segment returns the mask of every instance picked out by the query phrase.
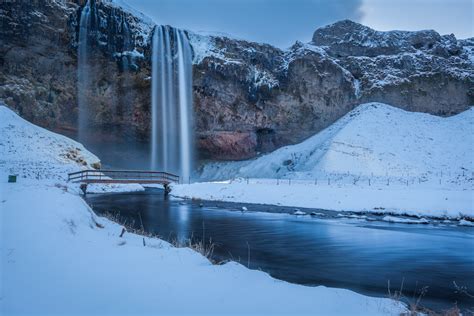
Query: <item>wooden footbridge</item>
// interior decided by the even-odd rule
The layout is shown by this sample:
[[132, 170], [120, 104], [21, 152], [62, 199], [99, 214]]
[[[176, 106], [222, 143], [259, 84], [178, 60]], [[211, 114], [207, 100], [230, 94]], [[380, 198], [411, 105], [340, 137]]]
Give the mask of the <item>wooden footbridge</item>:
[[133, 183], [142, 184], [160, 184], [164, 186], [165, 192], [166, 194], [170, 192], [169, 184], [174, 182], [179, 184], [179, 176], [170, 173], [157, 171], [122, 170], [104, 170], [100, 169], [96, 170], [91, 169], [70, 173], [68, 175], [68, 181], [82, 184], [80, 185], [85, 195], [87, 189], [87, 185], [91, 183], [118, 184], [129, 184]]

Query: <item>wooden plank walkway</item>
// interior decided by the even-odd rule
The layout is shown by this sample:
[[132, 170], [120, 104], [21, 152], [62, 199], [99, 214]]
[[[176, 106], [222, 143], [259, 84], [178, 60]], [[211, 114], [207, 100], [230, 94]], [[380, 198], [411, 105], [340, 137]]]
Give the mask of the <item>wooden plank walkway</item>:
[[132, 183], [145, 184], [161, 184], [165, 187], [165, 192], [169, 194], [169, 184], [173, 182], [179, 183], [179, 176], [170, 173], [158, 171], [125, 170], [94, 170], [90, 169], [71, 173], [68, 174], [68, 181], [76, 183], [81, 183], [81, 187], [85, 194], [87, 188], [87, 184], [92, 183], [107, 183], [128, 184]]

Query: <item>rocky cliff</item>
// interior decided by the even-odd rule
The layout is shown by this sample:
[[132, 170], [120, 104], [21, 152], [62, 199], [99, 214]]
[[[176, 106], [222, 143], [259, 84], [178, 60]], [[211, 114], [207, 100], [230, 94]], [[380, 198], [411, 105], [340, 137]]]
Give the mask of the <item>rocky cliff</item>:
[[[297, 42], [285, 51], [266, 44], [249, 42], [218, 35], [204, 35], [187, 31], [194, 51], [193, 84], [198, 153], [202, 159], [244, 159], [302, 140], [326, 127], [359, 104], [372, 101], [384, 102], [407, 110], [425, 112], [443, 116], [455, 114], [474, 104], [474, 39], [458, 40], [452, 35], [440, 35], [434, 31], [405, 32], [401, 31], [380, 32], [350, 21], [342, 21], [316, 30], [310, 43]], [[85, 2], [50, 0], [2, 2], [0, 6], [0, 99], [28, 120], [56, 131], [75, 131], [77, 118], [77, 46], [80, 14]], [[93, 106], [92, 123], [109, 139], [125, 137], [147, 142], [150, 128], [150, 44], [154, 23], [138, 13], [109, 1], [91, 1], [90, 57], [92, 88], [87, 97]]]
[[205, 132], [200, 134], [201, 149], [208, 150], [210, 155], [222, 149], [221, 157], [230, 158], [256, 155], [260, 151], [267, 151], [286, 144], [297, 142], [327, 126], [360, 103], [376, 101], [388, 103], [407, 110], [424, 112], [444, 116], [456, 114], [474, 104], [474, 70], [472, 50], [473, 40], [458, 41], [453, 35], [441, 36], [434, 31], [406, 32], [399, 31], [379, 32], [351, 21], [342, 21], [316, 30], [311, 43], [297, 43], [285, 51], [264, 44], [252, 43], [221, 37], [209, 37], [190, 34], [193, 45], [197, 52], [195, 71], [195, 104], [198, 115], [198, 126], [204, 127]]

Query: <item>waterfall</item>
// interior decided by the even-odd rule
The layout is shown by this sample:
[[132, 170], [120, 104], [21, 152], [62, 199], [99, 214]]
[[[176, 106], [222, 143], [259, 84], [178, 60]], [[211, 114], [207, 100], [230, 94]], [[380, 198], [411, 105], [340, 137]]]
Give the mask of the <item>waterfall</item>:
[[81, 12], [79, 30], [79, 37], [77, 50], [78, 60], [78, 70], [77, 87], [78, 91], [77, 95], [78, 105], [78, 139], [81, 143], [85, 141], [88, 123], [88, 105], [87, 94], [89, 93], [90, 85], [88, 57], [88, 37], [91, 21], [91, 13], [90, 0], [88, 0]]
[[190, 44], [184, 31], [167, 26], [157, 26], [153, 34], [152, 43], [152, 109], [151, 114], [152, 118], [151, 139], [151, 169], [160, 170], [178, 174], [184, 182], [189, 179], [192, 169], [193, 149], [192, 80], [192, 52]]
[[181, 173], [186, 180], [191, 174], [191, 130], [190, 126], [191, 122], [192, 100], [192, 56], [191, 47], [186, 36], [182, 31], [177, 31], [178, 55], [178, 65], [179, 99], [179, 108], [180, 118], [179, 122], [180, 128], [180, 157]]

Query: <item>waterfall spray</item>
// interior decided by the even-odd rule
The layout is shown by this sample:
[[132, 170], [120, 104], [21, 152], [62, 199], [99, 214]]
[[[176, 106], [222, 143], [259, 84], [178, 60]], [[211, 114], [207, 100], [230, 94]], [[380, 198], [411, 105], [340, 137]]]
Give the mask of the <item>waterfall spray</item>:
[[88, 114], [88, 104], [86, 94], [88, 94], [90, 86], [89, 79], [88, 50], [88, 37], [91, 21], [90, 12], [91, 14], [90, 0], [88, 0], [81, 12], [79, 30], [79, 36], [77, 52], [78, 56], [78, 78], [77, 82], [78, 94], [78, 137], [79, 141], [84, 142], [87, 128]]

